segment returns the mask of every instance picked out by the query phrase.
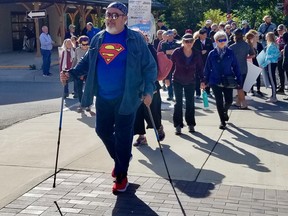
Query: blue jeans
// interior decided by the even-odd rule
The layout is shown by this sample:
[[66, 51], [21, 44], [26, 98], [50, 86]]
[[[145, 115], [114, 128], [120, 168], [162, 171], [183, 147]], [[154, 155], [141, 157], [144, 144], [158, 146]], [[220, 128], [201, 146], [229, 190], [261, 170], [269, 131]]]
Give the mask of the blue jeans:
[[41, 49], [41, 51], [43, 62], [42, 66], [43, 74], [44, 75], [48, 75], [50, 72], [51, 56], [51, 50], [45, 50]]
[[96, 98], [96, 133], [101, 139], [105, 145], [107, 150], [114, 161], [115, 164], [114, 171], [117, 177], [126, 177], [128, 172], [129, 162], [131, 155], [133, 136], [133, 130], [136, 111], [129, 115], [119, 115], [119, 108], [122, 101], [122, 97], [117, 98], [112, 100], [108, 100], [98, 96]]

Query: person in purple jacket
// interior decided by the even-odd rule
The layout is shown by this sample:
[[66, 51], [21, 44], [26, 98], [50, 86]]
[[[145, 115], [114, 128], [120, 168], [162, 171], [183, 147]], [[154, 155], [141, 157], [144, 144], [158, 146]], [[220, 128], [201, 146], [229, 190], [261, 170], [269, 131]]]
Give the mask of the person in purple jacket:
[[172, 74], [173, 85], [175, 94], [176, 102], [174, 107], [173, 122], [176, 129], [176, 135], [181, 135], [181, 130], [184, 126], [183, 121], [183, 107], [182, 109], [183, 101], [183, 90], [184, 90], [186, 101], [186, 106], [185, 119], [188, 126], [189, 132], [195, 132], [194, 126], [196, 126], [195, 117], [195, 108], [194, 101], [195, 85], [196, 77], [200, 77], [199, 78], [201, 82], [201, 86], [204, 86], [203, 79], [203, 63], [201, 54], [202, 53], [195, 49], [192, 49], [194, 43], [193, 34], [186, 33], [182, 38], [182, 46], [174, 50], [172, 54], [171, 59], [174, 63], [175, 69]]

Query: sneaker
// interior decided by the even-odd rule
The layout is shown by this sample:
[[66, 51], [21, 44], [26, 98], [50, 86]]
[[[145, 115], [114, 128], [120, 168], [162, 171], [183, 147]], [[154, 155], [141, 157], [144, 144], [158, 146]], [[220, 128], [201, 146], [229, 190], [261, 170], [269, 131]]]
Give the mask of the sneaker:
[[181, 126], [177, 126], [176, 129], [175, 135], [176, 134], [177, 135], [181, 135]]
[[224, 130], [226, 129], [226, 123], [225, 122], [221, 122], [220, 127], [219, 125], [219, 129]]
[[278, 101], [277, 98], [271, 98], [271, 97], [267, 100], [265, 101], [268, 103], [276, 103]]
[[259, 90], [258, 89], [257, 93], [259, 96], [264, 97], [264, 94]]
[[284, 89], [281, 89], [281, 88], [277, 90], [276, 93], [277, 94], [285, 95]]
[[201, 96], [200, 95], [196, 95], [195, 98], [197, 99], [201, 99]]
[[194, 133], [195, 131], [195, 129], [193, 125], [189, 125], [188, 128], [190, 133]]
[[288, 100], [288, 97], [284, 97], [283, 100]]
[[85, 110], [88, 112], [92, 111], [91, 110], [91, 106], [88, 106], [88, 108], [87, 106]]
[[163, 141], [165, 137], [165, 134], [164, 129], [162, 124], [158, 130], [158, 135], [159, 141]]
[[52, 76], [53, 74], [52, 73], [48, 73], [47, 76]]
[[69, 93], [65, 93], [64, 95], [64, 99], [65, 98], [69, 97]]
[[44, 74], [43, 73], [43, 77], [48, 77], [48, 75]]
[[147, 140], [145, 136], [139, 136], [135, 143], [132, 145], [136, 147], [143, 145], [148, 145]]
[[125, 178], [124, 178], [120, 180], [116, 179], [114, 182], [112, 189], [113, 194], [114, 193], [121, 192], [125, 192], [129, 184], [128, 179], [126, 176]]
[[79, 113], [82, 113], [83, 111], [83, 109], [80, 105], [77, 109], [78, 114]]

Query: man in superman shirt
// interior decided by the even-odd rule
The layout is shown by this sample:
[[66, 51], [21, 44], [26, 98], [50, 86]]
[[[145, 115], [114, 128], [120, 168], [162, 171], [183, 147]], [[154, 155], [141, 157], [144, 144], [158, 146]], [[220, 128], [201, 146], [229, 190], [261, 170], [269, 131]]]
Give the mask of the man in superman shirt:
[[67, 72], [61, 72], [60, 79], [64, 85], [68, 79], [70, 81], [77, 77], [87, 74], [86, 84], [81, 103], [84, 108], [93, 103], [93, 97], [96, 96], [96, 132], [102, 140], [115, 164], [112, 170], [112, 177], [116, 178], [112, 187], [113, 192], [123, 192], [127, 189], [128, 183], [127, 173], [132, 149], [134, 119], [138, 108], [142, 101], [147, 107], [151, 104], [153, 92], [155, 88], [154, 84], [157, 76], [157, 66], [143, 38], [139, 33], [129, 29], [126, 26], [128, 9], [125, 5], [119, 2], [113, 2], [106, 8], [105, 19], [106, 29], [100, 32], [93, 37], [90, 48], [81, 61], [72, 69]]

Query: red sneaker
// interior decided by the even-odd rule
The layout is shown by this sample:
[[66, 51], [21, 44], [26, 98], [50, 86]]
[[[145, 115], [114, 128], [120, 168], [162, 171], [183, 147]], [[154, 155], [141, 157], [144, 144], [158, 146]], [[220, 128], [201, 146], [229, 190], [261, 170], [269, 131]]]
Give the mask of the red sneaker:
[[114, 181], [114, 183], [112, 189], [112, 191], [113, 193], [118, 192], [125, 192], [129, 184], [128, 179], [126, 176], [123, 180], [122, 178], [122, 181], [116, 181], [118, 180]]

